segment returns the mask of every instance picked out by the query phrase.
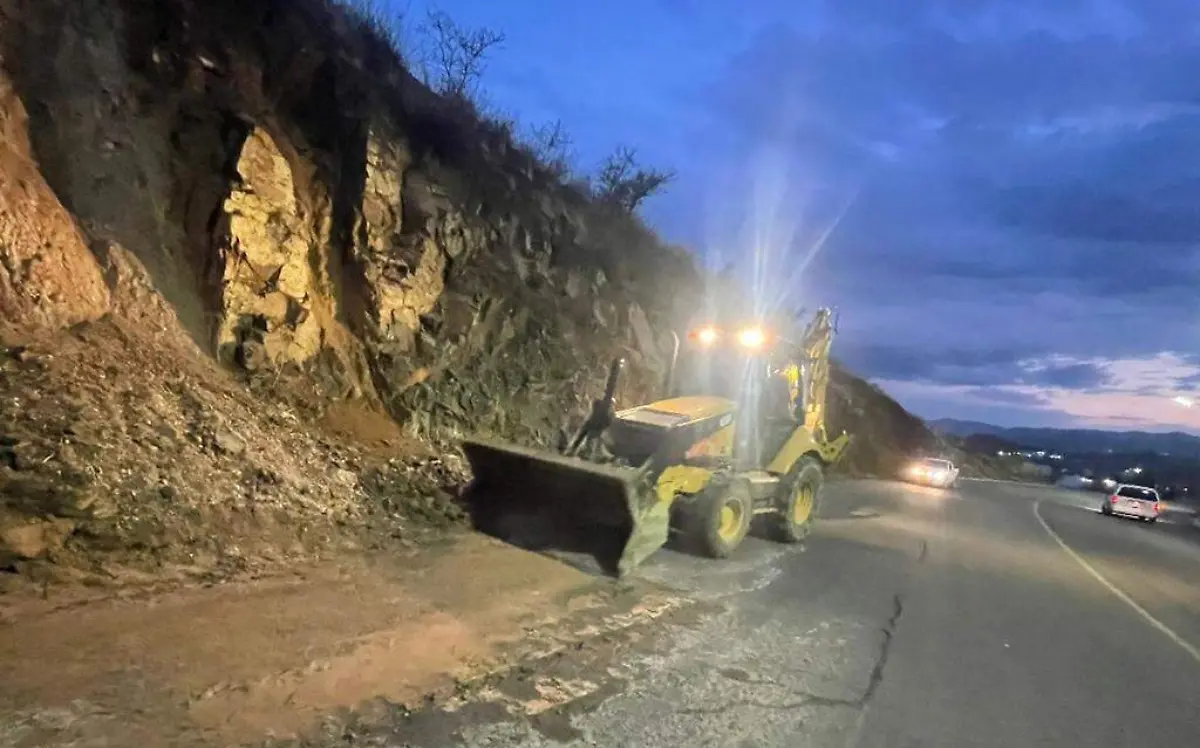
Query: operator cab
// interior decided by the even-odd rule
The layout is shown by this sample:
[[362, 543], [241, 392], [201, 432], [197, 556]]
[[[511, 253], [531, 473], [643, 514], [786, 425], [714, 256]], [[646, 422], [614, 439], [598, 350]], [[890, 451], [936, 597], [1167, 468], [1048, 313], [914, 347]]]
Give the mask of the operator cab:
[[737, 419], [734, 457], [740, 463], [760, 466], [778, 450], [795, 429], [804, 412], [798, 375], [793, 383], [786, 376], [786, 362], [771, 335], [759, 326], [747, 326], [726, 332], [710, 325], [692, 330], [680, 352], [669, 389], [670, 397], [707, 396], [728, 400]]
[[774, 341], [760, 327], [746, 327], [729, 336], [711, 326], [705, 326], [693, 331], [680, 352], [674, 371], [669, 392], [669, 397], [701, 396], [720, 397], [744, 407], [748, 397], [763, 392], [765, 383], [772, 382], [782, 385], [772, 395], [776, 398], [782, 397], [784, 407], [791, 398], [786, 378], [781, 376], [784, 362], [778, 361], [778, 352], [773, 345]]

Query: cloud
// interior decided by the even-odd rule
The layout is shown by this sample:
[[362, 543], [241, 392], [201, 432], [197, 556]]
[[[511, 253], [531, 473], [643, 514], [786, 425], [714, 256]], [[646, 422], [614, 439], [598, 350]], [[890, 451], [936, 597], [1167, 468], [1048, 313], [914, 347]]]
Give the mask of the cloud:
[[1049, 387], [1079, 390], [1094, 390], [1112, 382], [1113, 375], [1106, 365], [1090, 362], [1081, 362], [1066, 364], [1053, 364], [1035, 367], [1019, 380], [1023, 383]]
[[966, 397], [989, 402], [1020, 406], [1024, 408], [1041, 408], [1047, 405], [1049, 398], [1044, 394], [1039, 392], [1023, 390], [1017, 390], [1005, 387], [976, 387], [962, 392]]
[[953, 349], [938, 351], [884, 344], [867, 344], [858, 346], [841, 346], [840, 353], [842, 360], [852, 369], [880, 379], [918, 381], [954, 385], [976, 385], [995, 384], [1010, 381], [1019, 372], [1018, 353], [1013, 350], [993, 349], [981, 350]]
[[985, 386], [959, 381], [941, 381], [904, 376], [896, 379], [881, 378], [878, 382], [912, 408], [914, 403], [926, 409], [929, 416], [979, 417], [980, 411], [995, 413], [997, 404], [1008, 409], [1006, 421], [1015, 425], [1036, 424], [1050, 425], [1079, 424], [1115, 428], [1178, 428], [1200, 432], [1200, 409], [1181, 407], [1174, 398], [1191, 393], [1190, 383], [1200, 377], [1200, 365], [1177, 353], [1163, 352], [1151, 357], [1081, 361], [1059, 356], [1021, 362], [1020, 366], [1026, 373], [1018, 382]]
[[[1116, 393], [1138, 393], [1168, 399], [1184, 393], [1200, 375], [1200, 365], [1190, 356], [1167, 351], [1151, 357], [1115, 359], [1096, 363], [1104, 367], [1108, 374], [1107, 390]], [[1064, 358], [1060, 363], [1071, 361]]]
[[1013, 183], [982, 191], [980, 199], [995, 204], [998, 221], [1036, 235], [1107, 243], [1157, 245], [1190, 251], [1200, 240], [1200, 220], [1193, 207], [1200, 190], [1200, 106], [1179, 104], [1163, 108], [1157, 121], [1130, 127], [1118, 135], [1089, 136], [1086, 132], [1075, 136], [1076, 141], [1100, 140], [1087, 148], [1088, 160], [1080, 165], [1074, 153], [1065, 157], [1046, 154], [1040, 160], [1040, 173], [1026, 175]]
[[[843, 361], [852, 368], [879, 379], [902, 380], [954, 386], [973, 386], [980, 392], [988, 385], [1018, 384], [1030, 387], [1082, 390], [1096, 390], [1114, 384], [1119, 370], [1123, 371], [1130, 362], [1117, 362], [1100, 360], [1078, 360], [1062, 356], [1034, 357], [1015, 349], [951, 349], [938, 351], [885, 345], [864, 345], [843, 350]], [[1124, 372], [1122, 381], [1126, 381], [1134, 375]]]

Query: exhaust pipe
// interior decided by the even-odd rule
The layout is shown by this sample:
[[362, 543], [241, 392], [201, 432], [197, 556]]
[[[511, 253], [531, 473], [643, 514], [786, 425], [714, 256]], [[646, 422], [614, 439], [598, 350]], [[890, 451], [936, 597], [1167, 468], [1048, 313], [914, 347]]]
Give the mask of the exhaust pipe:
[[593, 402], [591, 413], [570, 441], [562, 454], [569, 456], [576, 456], [582, 447], [600, 436], [611, 424], [615, 416], [615, 395], [625, 362], [624, 358], [616, 358], [610, 364], [604, 391], [601, 397]]

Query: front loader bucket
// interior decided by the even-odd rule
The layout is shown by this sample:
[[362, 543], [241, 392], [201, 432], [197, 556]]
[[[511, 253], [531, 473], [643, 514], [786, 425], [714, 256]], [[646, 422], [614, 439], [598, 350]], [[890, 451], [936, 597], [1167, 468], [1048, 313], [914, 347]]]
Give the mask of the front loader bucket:
[[540, 552], [551, 551], [591, 555], [606, 574], [624, 575], [667, 541], [667, 521], [656, 521], [660, 513], [649, 499], [645, 507], [637, 490], [636, 470], [592, 463], [557, 453], [479, 439], [462, 444], [474, 476], [466, 499], [476, 528], [513, 545]]

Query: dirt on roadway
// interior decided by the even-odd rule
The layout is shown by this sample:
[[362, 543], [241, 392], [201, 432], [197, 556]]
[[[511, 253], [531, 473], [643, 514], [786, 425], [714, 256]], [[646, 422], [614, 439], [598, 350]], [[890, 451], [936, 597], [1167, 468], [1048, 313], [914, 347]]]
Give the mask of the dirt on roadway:
[[684, 600], [650, 583], [613, 584], [532, 553], [516, 550], [484, 536], [463, 534], [424, 555], [300, 569], [287, 576], [88, 601], [6, 600], [0, 617], [0, 744], [11, 746], [220, 746], [302, 735], [318, 727], [323, 716], [353, 710], [413, 708], [447, 698], [476, 679], [501, 673], [508, 664], [544, 656], [673, 613], [684, 606]]

